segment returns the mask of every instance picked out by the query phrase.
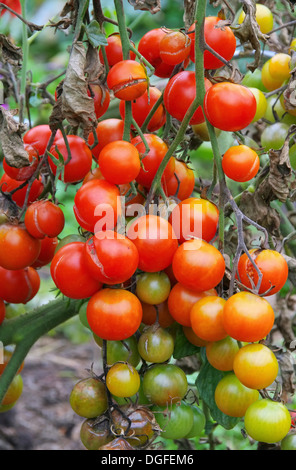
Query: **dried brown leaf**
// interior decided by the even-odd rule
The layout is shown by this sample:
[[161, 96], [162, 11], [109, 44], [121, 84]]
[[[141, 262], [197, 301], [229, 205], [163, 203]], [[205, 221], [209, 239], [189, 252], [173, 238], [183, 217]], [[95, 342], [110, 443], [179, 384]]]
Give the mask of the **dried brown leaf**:
[[292, 125], [290, 128], [284, 143], [283, 147], [279, 150], [269, 150], [270, 168], [268, 178], [269, 184], [274, 194], [275, 198], [279, 199], [281, 202], [285, 202], [289, 196], [290, 192], [290, 184], [293, 176], [290, 162], [289, 153], [289, 143], [291, 135], [296, 132], [296, 126]]
[[135, 10], [139, 10], [148, 11], [152, 14], [154, 14], [161, 10], [160, 0], [128, 0], [129, 3], [133, 6]]
[[6, 162], [11, 166], [17, 168], [21, 168], [30, 164], [28, 154], [25, 149], [22, 139], [22, 133], [26, 130], [25, 126], [20, 124], [14, 120], [12, 112], [6, 110], [2, 107], [0, 107], [0, 139], [3, 152]]
[[185, 27], [186, 32], [193, 23], [194, 23], [195, 15], [195, 8], [196, 0], [184, 0], [184, 12], [183, 19]]
[[90, 43], [87, 50], [86, 58], [85, 73], [87, 74], [87, 78], [89, 83], [94, 83], [99, 82], [100, 77], [105, 73], [105, 70], [99, 59], [99, 56], [97, 48], [94, 48]]
[[14, 44], [8, 37], [2, 34], [0, 34], [0, 48], [2, 55], [2, 59], [1, 57], [2, 62], [7, 63], [8, 63], [14, 66], [18, 66], [21, 65], [22, 59], [23, 58], [22, 49]]

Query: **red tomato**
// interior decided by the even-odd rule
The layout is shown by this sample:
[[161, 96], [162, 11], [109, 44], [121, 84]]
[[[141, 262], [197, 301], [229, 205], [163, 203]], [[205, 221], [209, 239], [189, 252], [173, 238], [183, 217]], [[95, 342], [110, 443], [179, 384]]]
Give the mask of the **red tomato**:
[[141, 169], [141, 165], [139, 153], [136, 147], [131, 143], [122, 140], [118, 140], [110, 143], [105, 146], [100, 153], [98, 163], [103, 176], [108, 182], [115, 184], [125, 184], [134, 181], [137, 177]]
[[53, 258], [50, 268], [52, 278], [55, 284], [62, 293], [67, 297], [74, 299], [84, 299], [89, 297], [101, 289], [101, 284], [93, 278], [86, 265], [84, 258], [84, 242], [72, 242], [59, 249]]
[[116, 284], [120, 284], [128, 280], [135, 272], [138, 266], [139, 256], [138, 252], [134, 244], [128, 238], [123, 235], [113, 231], [109, 230], [102, 232], [98, 232], [86, 242], [84, 251], [85, 261], [90, 271], [94, 278], [105, 284], [111, 285]]
[[174, 70], [174, 65], [164, 64], [160, 56], [160, 41], [166, 34], [162, 28], [158, 28], [149, 31], [145, 34], [141, 38], [138, 45], [138, 49], [139, 53], [143, 55], [148, 62], [155, 68], [154, 75], [161, 78], [169, 78]]
[[[102, 121], [98, 123], [96, 130], [97, 140], [98, 138], [98, 144], [92, 149], [92, 153], [97, 162], [98, 161], [99, 155], [102, 149], [108, 144], [113, 141], [122, 140], [124, 131], [124, 121], [120, 119], [110, 118]], [[88, 142], [89, 146], [92, 146], [94, 143], [94, 138], [93, 134], [90, 134]]]
[[161, 60], [165, 63], [171, 65], [175, 65], [179, 64], [188, 58], [190, 53], [190, 45], [191, 41], [190, 37], [181, 31], [169, 31], [161, 40], [159, 45], [160, 55]]
[[129, 291], [121, 289], [115, 289], [105, 288], [93, 295], [89, 301], [87, 307], [87, 321], [93, 333], [103, 339], [112, 341], [123, 340], [133, 335], [138, 329], [141, 323], [142, 317], [142, 310], [141, 303], [135, 295]]
[[83, 181], [83, 184], [87, 183], [87, 182], [92, 180], [99, 179], [104, 180], [104, 178], [101, 171], [99, 167], [96, 167], [88, 172]]
[[[21, 186], [26, 181], [18, 181], [9, 177], [5, 172], [0, 181], [0, 186], [3, 192], [6, 193], [10, 192]], [[28, 200], [28, 204], [30, 204], [38, 198], [41, 194], [44, 188], [41, 178], [34, 180], [29, 192]], [[12, 194], [12, 200], [21, 208], [24, 204], [28, 188], [28, 184]]]
[[[242, 130], [251, 123], [256, 113], [257, 103], [254, 95], [250, 89], [242, 85], [228, 82], [221, 82], [210, 87], [206, 92], [204, 100], [204, 111], [207, 118], [212, 125], [219, 129], [231, 132]], [[242, 108], [245, 112], [241, 112]]]
[[[19, 14], [21, 14], [22, 10], [20, 0], [3, 0], [2, 3], [3, 3], [9, 7], [14, 11]], [[13, 17], [15, 17], [15, 15], [7, 10], [6, 9], [2, 9], [0, 17], [6, 13], [9, 14]]]
[[24, 181], [30, 179], [34, 173], [38, 166], [39, 158], [37, 151], [29, 144], [25, 144], [24, 147], [27, 152], [30, 165], [19, 168], [13, 167], [8, 164], [4, 157], [3, 162], [3, 169], [9, 177], [18, 181]]
[[88, 95], [94, 99], [94, 104], [95, 112], [97, 119], [98, 119], [105, 114], [108, 109], [110, 102], [110, 94], [108, 89], [104, 86], [100, 84], [90, 84], [89, 86], [90, 90], [88, 90]]
[[[217, 23], [220, 21], [220, 17], [206, 17], [204, 24], [204, 37], [206, 44], [210, 47], [227, 61], [231, 60], [236, 50], [236, 39], [231, 29], [227, 26], [219, 27]], [[216, 69], [221, 67], [224, 65], [222, 61], [214, 56], [210, 51], [204, 51], [204, 69]], [[191, 46], [190, 57], [193, 62], [195, 62], [195, 34], [194, 32], [189, 35], [191, 39]], [[189, 28], [189, 32], [195, 30], [195, 23]]]
[[240, 145], [236, 146], [233, 146], [228, 149], [223, 156], [222, 163], [223, 170], [226, 176], [235, 181], [240, 182], [244, 182], [249, 181], [256, 176], [260, 167], [260, 160], [258, 154], [253, 150], [249, 147], [245, 145]]
[[170, 179], [165, 181], [163, 185], [164, 186], [164, 190], [167, 196], [175, 196], [182, 201], [183, 200], [188, 198], [192, 193], [194, 189], [195, 183], [195, 178], [194, 171], [188, 167], [186, 163], [175, 159], [175, 168], [174, 175]]
[[[23, 138], [24, 144], [29, 144], [34, 147], [40, 156], [44, 154], [52, 134], [52, 132], [48, 124], [44, 124], [42, 125], [38, 125], [30, 129], [24, 134]], [[59, 129], [56, 134], [55, 141], [62, 138], [62, 134]]]
[[120, 193], [118, 188], [113, 184], [108, 182], [108, 181], [95, 179], [87, 182], [80, 187], [75, 195], [73, 208], [75, 216], [80, 226], [87, 231], [94, 233], [98, 231], [109, 229], [113, 229], [117, 223], [117, 219], [120, 214], [121, 207], [120, 204]]
[[225, 262], [223, 256], [215, 247], [200, 239], [190, 239], [179, 246], [174, 255], [172, 265], [175, 276], [179, 282], [188, 288], [199, 292], [209, 290], [217, 286], [223, 278], [225, 270]]
[[[141, 127], [149, 113], [161, 95], [161, 91], [156, 88], [151, 86], [149, 89], [149, 96], [147, 91], [140, 97], [132, 102], [132, 114], [137, 124]], [[164, 107], [162, 104], [160, 104], [148, 124], [147, 128], [149, 132], [154, 132], [161, 128], [165, 124], [166, 120], [166, 115]], [[122, 99], [119, 105], [119, 110], [123, 120], [125, 116], [125, 103]]]
[[[143, 168], [141, 168], [136, 180], [139, 184], [149, 189], [160, 165], [168, 150], [166, 143], [159, 137], [153, 134], [144, 134], [146, 140], [149, 147], [149, 151], [147, 155], [142, 158], [142, 162]], [[172, 177], [174, 173], [175, 167], [175, 161], [174, 157], [171, 157], [164, 171], [162, 178], [163, 182]], [[140, 154], [145, 155], [145, 146], [140, 136], [136, 136], [138, 137], [133, 138], [131, 142], [137, 149]]]
[[59, 241], [57, 237], [46, 237], [41, 240], [41, 248], [40, 253], [38, 257], [32, 265], [33, 268], [37, 269], [42, 267], [45, 266], [51, 262], [54, 256], [55, 252], [56, 249], [59, 243]]
[[[114, 33], [107, 37], [108, 46], [105, 46], [105, 50], [107, 58], [107, 61], [110, 68], [118, 62], [122, 61], [123, 59], [122, 45], [120, 35], [119, 33]], [[133, 60], [136, 58], [136, 54], [130, 50], [129, 55], [129, 59]], [[100, 60], [102, 64], [104, 64], [104, 60], [102, 52], [100, 48], [99, 54]], [[135, 44], [132, 42], [131, 40], [132, 44]]]
[[142, 322], [146, 325], [152, 325], [158, 322], [159, 326], [163, 328], [167, 328], [173, 324], [175, 320], [171, 315], [169, 311], [167, 302], [162, 302], [161, 304], [155, 305], [147, 304], [141, 301], [143, 312]]
[[26, 228], [24, 224], [14, 225], [8, 223], [0, 225], [0, 266], [6, 269], [13, 270], [19, 270], [30, 266], [37, 258], [40, 252], [41, 246], [40, 240], [33, 238]]
[[191, 326], [195, 334], [200, 338], [206, 341], [218, 341], [226, 338], [227, 334], [223, 325], [223, 311], [226, 300], [217, 296], [206, 296], [196, 302], [191, 309], [190, 314], [190, 318]]
[[40, 285], [40, 279], [39, 275], [35, 269], [31, 267], [19, 270], [8, 270], [0, 267], [0, 298], [9, 303], [19, 304], [21, 303], [25, 304], [31, 300], [37, 293], [39, 289]]
[[24, 220], [25, 225], [29, 233], [35, 238], [41, 239], [47, 237], [55, 237], [59, 235], [62, 231], [64, 227], [65, 221], [64, 213], [60, 207], [48, 200], [41, 200], [32, 203], [27, 209]]
[[[181, 71], [172, 77], [166, 85], [164, 93], [164, 104], [166, 109], [170, 115], [179, 121], [183, 120], [186, 113], [196, 96], [196, 88], [195, 71]], [[204, 122], [204, 116], [201, 105], [199, 106], [193, 115], [189, 123], [192, 125]], [[205, 78], [205, 87], [208, 91], [212, 86], [211, 82]]]
[[116, 98], [123, 100], [131, 101], [138, 98], [145, 93], [148, 87], [147, 71], [144, 66], [134, 60], [123, 60], [123, 61], [116, 63], [110, 70], [107, 76], [107, 84], [110, 90], [112, 90]]
[[[90, 170], [92, 165], [92, 154], [86, 143], [81, 137], [74, 135], [68, 135], [67, 138], [71, 154], [71, 160], [67, 163], [68, 157], [68, 152], [64, 138], [58, 139], [50, 150], [50, 152], [55, 158], [59, 159], [59, 155], [56, 149], [56, 147], [61, 154], [65, 162], [63, 180], [66, 183], [73, 183], [80, 182]], [[55, 175], [57, 171], [57, 163], [50, 158], [49, 161], [50, 167]], [[62, 175], [60, 175], [58, 179], [62, 179]]]
[[178, 246], [178, 242], [172, 228], [171, 224], [163, 218], [153, 215], [146, 215], [138, 218], [128, 227], [127, 237], [132, 240], [139, 252], [139, 263], [138, 268], [146, 272], [158, 272], [168, 267], [171, 263], [175, 252]]
[[180, 243], [193, 237], [202, 239], [208, 242], [212, 240], [216, 233], [218, 225], [219, 215], [218, 209], [214, 204], [207, 200], [193, 197], [181, 201], [173, 210], [170, 216], [169, 220], [172, 225]]

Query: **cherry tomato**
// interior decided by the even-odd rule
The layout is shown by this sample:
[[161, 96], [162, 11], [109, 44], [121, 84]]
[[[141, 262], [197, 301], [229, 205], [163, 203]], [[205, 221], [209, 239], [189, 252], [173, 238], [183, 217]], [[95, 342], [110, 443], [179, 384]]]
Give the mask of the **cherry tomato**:
[[94, 334], [103, 339], [110, 340], [123, 340], [133, 335], [140, 326], [142, 318], [142, 307], [138, 298], [132, 293], [123, 289], [115, 289], [105, 288], [93, 295], [89, 301], [87, 308], [87, 319], [90, 327]]
[[140, 385], [140, 378], [139, 374], [135, 368], [131, 364], [125, 363], [115, 363], [108, 371], [106, 377], [106, 385], [110, 393], [116, 396], [121, 397], [130, 397], [137, 393], [139, 389]]
[[120, 284], [130, 279], [135, 272], [138, 266], [139, 256], [138, 252], [134, 244], [125, 236], [111, 230], [98, 232], [85, 243], [84, 252], [84, 256], [85, 262], [90, 272], [94, 278], [103, 283], [109, 285]]
[[[160, 90], [153, 86], [149, 86], [149, 95], [148, 90], [141, 96], [132, 102], [132, 115], [139, 127], [143, 127], [142, 126], [146, 118], [153, 107], [162, 94]], [[160, 104], [151, 118], [147, 127], [148, 132], [154, 132], [158, 130], [165, 124], [166, 120], [166, 113], [163, 104]], [[119, 109], [122, 119], [126, 118], [125, 117], [125, 103], [122, 99], [119, 105]]]
[[[257, 104], [254, 95], [248, 88], [238, 84], [226, 82], [220, 82], [210, 87], [206, 92], [204, 100], [204, 111], [207, 118], [212, 125], [217, 128], [225, 131], [234, 132], [243, 129], [249, 125], [253, 119], [256, 113]], [[244, 113], [241, 113], [241, 109], [244, 109]], [[224, 119], [226, 115], [228, 119]]]
[[9, 177], [18, 181], [24, 181], [30, 179], [34, 173], [38, 166], [39, 158], [37, 151], [29, 144], [25, 144], [24, 147], [28, 155], [28, 159], [30, 163], [29, 165], [24, 167], [18, 168], [11, 166], [6, 162], [5, 157], [3, 160], [3, 170]]
[[[44, 124], [35, 126], [27, 131], [23, 136], [23, 140], [25, 144], [29, 144], [34, 147], [38, 154], [40, 156], [44, 155], [47, 146], [52, 134], [50, 127], [46, 124]], [[62, 138], [62, 134], [60, 130], [58, 130], [55, 137], [55, 141]]]
[[86, 419], [82, 424], [80, 430], [80, 439], [82, 443], [87, 450], [98, 450], [102, 446], [108, 443], [112, 440], [113, 436], [110, 432], [107, 420], [103, 420], [102, 422], [96, 423], [96, 418], [92, 419]]
[[256, 122], [264, 117], [267, 109], [267, 98], [266, 100], [264, 93], [259, 89], [257, 88], [247, 87], [251, 90], [255, 97], [257, 105], [256, 109], [256, 113], [251, 123]]
[[46, 237], [41, 240], [41, 249], [39, 254], [37, 258], [32, 265], [33, 268], [38, 269], [44, 266], [45, 266], [51, 262], [54, 256], [57, 246], [58, 248], [59, 241], [57, 237]]
[[206, 418], [203, 412], [198, 406], [192, 405], [191, 408], [193, 412], [193, 425], [189, 433], [185, 435], [185, 439], [190, 439], [195, 438], [201, 435], [203, 430], [204, 430], [206, 422]]
[[259, 397], [259, 391], [250, 389], [243, 385], [233, 373], [230, 373], [222, 378], [219, 382], [215, 390], [215, 401], [218, 408], [224, 413], [229, 416], [236, 417], [244, 417], [249, 406], [253, 403], [258, 401]]
[[223, 326], [223, 309], [226, 301], [220, 297], [216, 296], [206, 296], [196, 302], [191, 309], [190, 314], [190, 320], [192, 329], [197, 336], [206, 341], [218, 341], [226, 337], [227, 334]]
[[275, 90], [281, 86], [284, 80], [280, 79], [282, 78], [273, 77], [270, 71], [270, 59], [263, 64], [261, 76], [262, 76], [262, 82], [264, 86], [268, 91], [272, 91]]
[[13, 379], [9, 386], [5, 395], [1, 403], [1, 405], [11, 405], [11, 404], [16, 402], [20, 397], [22, 393], [23, 389], [23, 380], [21, 375], [20, 374], [16, 374]]
[[23, 223], [16, 225], [8, 223], [0, 225], [0, 266], [9, 270], [19, 270], [32, 265], [39, 255], [41, 248], [40, 240], [35, 239], [27, 230]]
[[142, 323], [146, 325], [152, 325], [157, 322], [161, 327], [166, 328], [170, 326], [174, 323], [174, 319], [169, 312], [167, 302], [164, 302], [160, 304], [156, 305], [147, 304], [141, 301], [143, 313]]
[[249, 147], [245, 145], [231, 146], [223, 155], [222, 164], [223, 170], [226, 176], [235, 181], [240, 182], [244, 182], [249, 181], [256, 176], [260, 167], [260, 160], [258, 154], [254, 150]]
[[179, 246], [174, 255], [172, 264], [174, 273], [178, 281], [186, 287], [192, 290], [199, 292], [209, 290], [217, 286], [223, 278], [225, 270], [225, 262], [223, 256], [215, 247], [204, 241], [199, 239], [190, 239]]
[[290, 78], [290, 74], [291, 70], [290, 67], [291, 57], [289, 54], [283, 53], [276, 53], [276, 54], [272, 56], [269, 60], [269, 72], [271, 76], [274, 80], [281, 80], [282, 82]]
[[[170, 115], [179, 121], [183, 120], [186, 113], [196, 96], [196, 87], [195, 72], [191, 71], [181, 71], [172, 77], [166, 85], [163, 98], [164, 98], [164, 104], [166, 109]], [[190, 120], [189, 124], [198, 124], [204, 122], [204, 116], [201, 105], [199, 106]], [[208, 91], [212, 86], [211, 82], [205, 78], [205, 87]], [[183, 99], [179, 99], [181, 95]]]
[[57, 251], [51, 263], [50, 270], [52, 278], [55, 284], [66, 297], [77, 299], [84, 299], [89, 297], [96, 293], [102, 286], [100, 282], [93, 278], [87, 267], [84, 258], [84, 242], [73, 242], [64, 246]]
[[171, 357], [174, 351], [174, 340], [172, 335], [165, 329], [154, 325], [144, 329], [138, 341], [138, 350], [141, 356], [146, 362], [155, 363], [162, 363], [168, 361]]
[[25, 304], [31, 300], [37, 293], [39, 289], [40, 285], [40, 279], [39, 275], [35, 269], [31, 267], [26, 268], [19, 270], [8, 270], [0, 267], [0, 298], [9, 303], [19, 304], [21, 303]]
[[225, 329], [229, 336], [239, 341], [250, 342], [254, 342], [262, 340], [270, 331], [274, 323], [274, 312], [272, 307], [267, 300], [259, 296], [249, 292], [240, 292], [231, 296], [226, 302], [223, 314], [223, 324]]
[[108, 89], [104, 86], [100, 84], [90, 84], [89, 86], [88, 95], [93, 98], [94, 102], [94, 108], [97, 119], [98, 119], [104, 115], [108, 109], [110, 102], [110, 94]]
[[178, 242], [171, 225], [168, 221], [163, 218], [153, 215], [146, 215], [138, 218], [129, 226], [127, 233], [127, 237], [132, 240], [139, 252], [139, 263], [138, 268], [146, 272], [156, 272], [161, 271], [169, 266], [172, 262], [173, 258], [178, 246]]
[[263, 131], [261, 135], [261, 144], [266, 152], [271, 149], [275, 150], [279, 150], [283, 145], [287, 136], [287, 133], [290, 126], [288, 124], [281, 122], [277, 122], [266, 127]]
[[[138, 345], [137, 340], [135, 336], [131, 336], [122, 341], [109, 341], [111, 340], [106, 341], [107, 345], [106, 344], [107, 356], [106, 360], [108, 365], [112, 365], [117, 362], [122, 361], [127, 362], [133, 366], [133, 367], [137, 367], [141, 359], [138, 350]], [[102, 348], [101, 351], [103, 357], [103, 340], [97, 336], [93, 335], [96, 343]]]
[[145, 395], [151, 403], [162, 406], [176, 403], [183, 399], [187, 392], [188, 384], [186, 375], [181, 368], [173, 364], [158, 364], [151, 367], [145, 372], [143, 379], [143, 390]]
[[62, 231], [64, 227], [65, 221], [65, 217], [63, 212], [60, 207], [49, 200], [41, 200], [32, 203], [27, 209], [25, 216], [24, 222], [27, 229], [30, 234], [35, 238], [41, 239], [47, 237], [55, 237], [59, 235]]
[[92, 169], [91, 169], [87, 174], [83, 180], [83, 184], [87, 183], [87, 182], [92, 180], [97, 179], [103, 180], [104, 178], [101, 171], [99, 167], [97, 167]]
[[155, 430], [159, 430], [153, 414], [147, 407], [139, 406], [136, 403], [134, 406], [126, 405], [122, 406], [120, 410], [116, 409], [112, 410], [112, 421], [114, 425], [113, 429], [117, 435], [125, 435], [125, 444], [129, 444], [133, 446], [128, 449], [136, 450], [133, 448], [145, 445], [152, 439], [155, 434]]
[[147, 71], [143, 65], [131, 59], [118, 62], [111, 68], [107, 76], [107, 84], [109, 89], [113, 91], [115, 97], [122, 100], [131, 101], [138, 98], [145, 93], [148, 87]]
[[[90, 170], [92, 165], [92, 154], [86, 143], [81, 137], [74, 135], [68, 135], [67, 138], [71, 154], [70, 161], [66, 163], [69, 157], [66, 144], [63, 138], [56, 140], [55, 144], [51, 147], [50, 152], [55, 158], [59, 159], [59, 152], [62, 156], [65, 163], [63, 175], [63, 181], [66, 183], [76, 183], [82, 180]], [[57, 171], [57, 163], [50, 158], [49, 159], [49, 163], [54, 175]], [[62, 179], [62, 175], [60, 175], [58, 179]]]
[[193, 426], [194, 420], [192, 407], [184, 402], [179, 404], [175, 404], [167, 406], [161, 406], [153, 407], [152, 410], [155, 413], [155, 417], [159, 425], [162, 430], [160, 434], [162, 438], [167, 439], [181, 439], [186, 437], [190, 432]]
[[195, 183], [195, 178], [194, 171], [184, 162], [175, 159], [175, 168], [174, 175], [163, 183], [164, 189], [167, 196], [173, 196], [177, 197], [181, 201], [190, 197], [194, 189]]
[[175, 65], [179, 64], [188, 58], [190, 53], [190, 45], [191, 41], [190, 37], [181, 31], [168, 31], [162, 38], [159, 44], [160, 57], [163, 62], [170, 65]]
[[206, 341], [198, 337], [195, 333], [192, 328], [187, 326], [183, 326], [182, 328], [185, 336], [190, 343], [198, 347], [203, 347], [207, 345], [208, 343], [208, 341]]
[[83, 379], [76, 383], [71, 391], [69, 399], [70, 405], [74, 412], [78, 415], [85, 418], [93, 418], [97, 417], [101, 415], [106, 411], [108, 406], [108, 402], [106, 388], [105, 384], [101, 381], [95, 378], [89, 377], [90, 378]]
[[108, 144], [101, 150], [98, 161], [101, 172], [105, 179], [111, 183], [116, 184], [124, 184], [129, 183], [136, 179], [139, 174], [141, 167], [140, 157], [137, 148], [131, 143], [121, 140], [115, 141]]
[[227, 335], [226, 337], [218, 341], [210, 342], [206, 345], [206, 354], [208, 361], [215, 369], [223, 371], [233, 371], [233, 362], [236, 354], [239, 350], [239, 347], [237, 341]]
[[281, 442], [281, 450], [296, 450], [296, 434], [287, 434]]
[[[12, 349], [7, 349], [10, 347], [5, 347], [3, 351], [3, 360], [0, 364], [0, 375], [2, 374], [11, 358], [13, 354], [14, 350]], [[24, 365], [24, 361], [23, 361], [20, 366], [17, 372], [18, 375], [21, 371], [22, 372]]]
[[246, 431], [251, 438], [257, 441], [268, 443], [275, 443], [280, 441], [289, 433], [291, 422], [291, 417], [288, 410], [284, 404], [268, 399], [264, 399], [254, 402], [247, 410], [244, 419], [245, 427]]
[[252, 344], [246, 345], [239, 349], [239, 350], [235, 356], [233, 364], [233, 369], [240, 382], [249, 388], [256, 389], [262, 389], [266, 388], [273, 383], [277, 376], [279, 368], [277, 360], [273, 352], [267, 346], [260, 344]]
[[136, 286], [136, 293], [140, 301], [150, 304], [154, 305], [159, 304], [163, 302], [168, 298], [171, 288], [170, 280], [167, 275], [163, 272], [155, 272], [150, 273], [145, 273], [141, 274], [137, 277]]
[[[99, 122], [96, 129], [96, 133], [98, 142], [96, 146], [91, 150], [94, 157], [96, 161], [98, 161], [99, 155], [104, 146], [111, 142], [115, 141], [122, 140], [124, 131], [124, 121], [120, 119], [110, 118], [111, 119], [106, 119]], [[94, 146], [94, 139], [92, 132], [89, 136], [88, 142], [89, 146]]]
[[[219, 27], [220, 18], [215, 16], [205, 17], [204, 28], [204, 38], [207, 45], [226, 60], [230, 61], [234, 54], [236, 49], [236, 39], [231, 29], [227, 26]], [[210, 52], [206, 50], [204, 53], [204, 69], [217, 69], [223, 66], [225, 64]], [[193, 62], [195, 62], [195, 23], [189, 29], [189, 33], [194, 32], [189, 35], [191, 39], [191, 46], [190, 57]]]
[[[107, 57], [107, 61], [110, 68], [118, 62], [122, 61], [123, 59], [122, 45], [120, 35], [119, 33], [114, 33], [110, 35], [109, 35], [107, 39], [108, 44], [105, 48], [106, 55]], [[132, 51], [130, 51], [129, 54], [129, 59], [133, 60], [136, 58], [136, 54]], [[100, 49], [99, 54], [100, 60], [103, 65], [104, 63], [104, 59], [102, 51], [102, 49]], [[131, 40], [132, 44], [135, 44], [132, 42]]]
[[[9, 177], [5, 172], [0, 179], [0, 186], [3, 192], [6, 193], [16, 190], [19, 187], [23, 185], [26, 181], [18, 181]], [[41, 194], [44, 188], [43, 184], [41, 179], [35, 179], [29, 191], [28, 204], [30, 204], [37, 199]], [[28, 188], [28, 184], [20, 189], [13, 193], [12, 199], [19, 207], [23, 207], [25, 201]]]
[[161, 78], [169, 78], [174, 70], [174, 65], [164, 64], [160, 56], [160, 42], [166, 34], [162, 28], [157, 28], [149, 31], [142, 36], [140, 40], [138, 45], [138, 49], [139, 53], [143, 55], [148, 62], [155, 68], [154, 75]]
[[[256, 3], [256, 20], [260, 29], [263, 34], [267, 34], [271, 32], [273, 28], [273, 16], [271, 10], [265, 5]], [[240, 24], [244, 21], [245, 15], [244, 11], [242, 11], [238, 19], [238, 23]]]

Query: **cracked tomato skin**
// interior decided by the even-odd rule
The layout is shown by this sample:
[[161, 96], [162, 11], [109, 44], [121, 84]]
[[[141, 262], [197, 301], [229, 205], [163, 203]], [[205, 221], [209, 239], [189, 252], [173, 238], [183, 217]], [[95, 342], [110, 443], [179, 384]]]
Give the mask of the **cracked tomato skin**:
[[7, 223], [0, 226], [0, 266], [9, 270], [20, 270], [32, 265], [40, 254], [41, 246], [41, 242], [30, 234], [23, 223], [16, 225]]
[[131, 101], [138, 98], [145, 93], [148, 87], [147, 73], [145, 67], [140, 64], [140, 63], [133, 60], [124, 60], [115, 64], [110, 70], [107, 77], [107, 84], [109, 89], [113, 91], [115, 97], [122, 100]]
[[31, 300], [37, 293], [39, 289], [40, 285], [40, 278], [38, 273], [33, 267], [29, 267], [24, 269], [18, 270], [8, 270], [0, 267], [0, 298], [9, 303], [19, 304], [21, 303], [25, 304]]
[[190, 37], [181, 31], [169, 31], [161, 40], [159, 45], [160, 49], [160, 57], [164, 63], [171, 65], [175, 65], [179, 64], [188, 58], [190, 53], [190, 45], [191, 41]]
[[160, 56], [160, 43], [163, 38], [166, 34], [162, 28], [157, 28], [149, 31], [143, 35], [139, 42], [138, 46], [138, 50], [148, 61], [155, 69], [154, 75], [161, 78], [169, 78], [173, 71], [175, 65], [170, 65], [163, 62]]

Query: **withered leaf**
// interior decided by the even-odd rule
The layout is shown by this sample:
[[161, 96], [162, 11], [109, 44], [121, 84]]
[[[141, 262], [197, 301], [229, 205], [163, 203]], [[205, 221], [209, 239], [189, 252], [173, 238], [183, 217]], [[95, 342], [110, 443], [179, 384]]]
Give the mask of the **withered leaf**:
[[184, 0], [184, 12], [183, 19], [185, 27], [186, 32], [193, 23], [194, 23], [195, 15], [195, 8], [196, 0]]
[[283, 351], [283, 350], [276, 353], [276, 356], [279, 363], [281, 374], [280, 374], [282, 381], [282, 393], [281, 398], [284, 402], [288, 402], [290, 397], [294, 394], [295, 388], [295, 373], [293, 363], [293, 359], [292, 355], [290, 351]]
[[148, 11], [152, 14], [154, 14], [161, 10], [160, 0], [128, 0], [129, 3], [133, 6], [135, 10], [139, 10]]
[[77, 127], [81, 126], [85, 139], [87, 139], [90, 133], [97, 122], [94, 106], [94, 101], [88, 94], [88, 82], [85, 75], [86, 59], [86, 50], [82, 42], [76, 42], [73, 46], [70, 56], [69, 63], [63, 85], [63, 92], [61, 96], [62, 106], [62, 114], [72, 127]]
[[285, 258], [286, 262], [287, 261], [289, 272], [289, 278], [293, 285], [296, 286], [296, 259], [293, 258], [284, 254], [281, 255]]
[[87, 50], [86, 59], [85, 70], [85, 74], [87, 74], [87, 78], [89, 83], [93, 83], [97, 82], [104, 73], [105, 71], [104, 67], [101, 63], [99, 59], [98, 50], [90, 44], [89, 45]]
[[21, 64], [23, 56], [21, 47], [16, 46], [8, 37], [2, 34], [0, 34], [0, 47], [2, 55], [1, 59], [4, 63], [8, 63], [14, 66], [18, 66]]
[[4, 156], [7, 163], [12, 167], [21, 168], [30, 164], [28, 154], [25, 149], [22, 139], [22, 133], [26, 130], [25, 126], [20, 124], [15, 121], [11, 112], [6, 110], [2, 107], [0, 107], [0, 140]]
[[292, 178], [292, 172], [289, 155], [289, 142], [291, 134], [296, 131], [296, 126], [292, 125], [290, 128], [284, 143], [283, 147], [279, 150], [274, 150], [272, 148], [269, 152], [270, 165], [270, 169], [268, 177], [268, 181], [271, 188], [275, 196], [279, 201], [284, 202], [286, 201], [289, 195], [290, 191], [290, 185]]
[[[288, 111], [296, 111], [296, 68], [293, 68], [293, 69], [290, 74], [290, 78], [286, 88], [283, 93], [284, 103], [285, 109]], [[296, 57], [294, 56], [293, 58], [293, 55], [291, 60], [295, 61]]]

